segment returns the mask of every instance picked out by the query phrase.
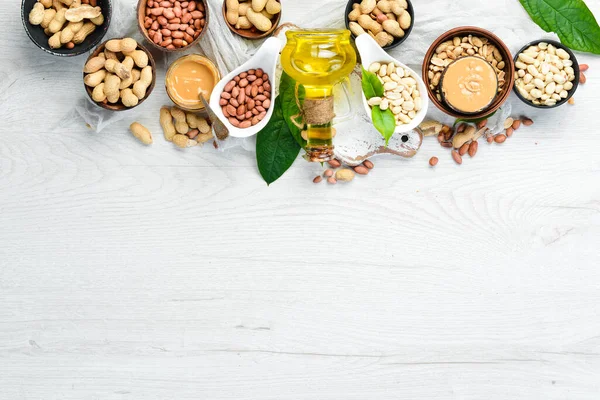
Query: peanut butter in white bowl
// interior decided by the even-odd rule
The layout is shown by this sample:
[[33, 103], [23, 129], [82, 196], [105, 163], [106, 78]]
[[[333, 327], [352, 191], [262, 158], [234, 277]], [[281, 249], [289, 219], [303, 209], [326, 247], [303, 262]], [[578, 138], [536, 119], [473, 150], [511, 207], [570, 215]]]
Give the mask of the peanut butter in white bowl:
[[441, 91], [443, 99], [450, 107], [456, 111], [467, 114], [472, 114], [481, 112], [491, 105], [495, 98], [498, 92], [498, 80], [497, 75], [493, 67], [485, 60], [481, 58], [473, 56], [466, 56], [458, 59], [449, 65], [443, 73], [441, 85]]

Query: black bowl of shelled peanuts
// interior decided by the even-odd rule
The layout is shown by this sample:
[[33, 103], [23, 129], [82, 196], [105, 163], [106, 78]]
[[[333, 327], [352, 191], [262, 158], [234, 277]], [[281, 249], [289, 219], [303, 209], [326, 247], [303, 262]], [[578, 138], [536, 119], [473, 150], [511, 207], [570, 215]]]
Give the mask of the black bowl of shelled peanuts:
[[21, 16], [25, 30], [33, 43], [41, 49], [53, 55], [66, 57], [80, 55], [89, 51], [100, 43], [108, 30], [112, 13], [111, 0], [23, 0]]
[[370, 33], [384, 50], [389, 50], [398, 46], [406, 40], [412, 31], [414, 24], [414, 9], [410, 0], [349, 0], [345, 10], [345, 20], [346, 28], [350, 30], [354, 39], [360, 34], [365, 33]]

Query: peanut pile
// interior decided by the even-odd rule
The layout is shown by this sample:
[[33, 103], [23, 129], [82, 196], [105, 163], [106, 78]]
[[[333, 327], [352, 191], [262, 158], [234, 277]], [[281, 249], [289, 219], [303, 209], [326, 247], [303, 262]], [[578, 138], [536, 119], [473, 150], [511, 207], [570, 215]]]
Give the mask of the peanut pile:
[[506, 71], [505, 73], [506, 64], [499, 49], [486, 38], [470, 35], [463, 37], [456, 37], [439, 45], [429, 63], [428, 77], [431, 89], [435, 92], [438, 100], [442, 102], [439, 85], [444, 70], [455, 60], [464, 56], [475, 56], [484, 59], [493, 66], [498, 78], [498, 92], [504, 91]]
[[374, 97], [368, 100], [368, 104], [372, 107], [379, 106], [381, 110], [390, 109], [395, 117], [397, 126], [410, 123], [415, 117], [422, 107], [422, 99], [418, 87], [416, 79], [412, 77], [410, 71], [391, 62], [386, 64], [377, 62], [369, 65], [369, 71], [375, 73], [384, 87], [385, 92], [383, 98], [378, 97]]
[[191, 112], [186, 112], [176, 107], [171, 107], [163, 106], [160, 111], [160, 124], [163, 130], [164, 136], [167, 141], [172, 142], [179, 148], [186, 148], [201, 145], [213, 138], [212, 129], [207, 120]]
[[412, 18], [408, 10], [408, 5], [406, 0], [362, 0], [362, 2], [353, 4], [353, 9], [348, 16], [350, 22], [349, 27], [352, 33], [356, 36], [366, 33], [372, 36], [381, 47], [387, 46], [393, 43], [395, 39], [401, 38], [405, 36], [405, 31], [409, 29], [412, 23]]
[[342, 163], [338, 159], [333, 159], [327, 162], [330, 168], [325, 170], [322, 176], [320, 175], [316, 176], [313, 180], [314, 183], [320, 183], [325, 178], [329, 184], [336, 184], [338, 181], [343, 182], [349, 182], [353, 180], [356, 174], [363, 175], [368, 175], [370, 170], [374, 168], [374, 164], [370, 160], [366, 160], [360, 165], [350, 168], [342, 167]]
[[202, 1], [154, 0], [148, 0], [146, 4], [146, 16], [144, 20], [144, 27], [147, 31], [149, 39], [155, 44], [170, 50], [186, 47], [192, 43], [201, 33], [206, 23], [204, 5]]
[[518, 55], [518, 60], [515, 64], [517, 71], [516, 87], [521, 96], [530, 101], [535, 105], [548, 106], [554, 106], [562, 100], [567, 98], [574, 86], [575, 74], [573, 63], [568, 52], [561, 48], [557, 48], [551, 44], [541, 42], [534, 46], [531, 46]]
[[278, 0], [226, 0], [225, 4], [226, 8], [226, 18], [229, 24], [237, 29], [248, 29], [254, 31], [267, 32], [273, 27], [272, 20], [275, 16], [281, 12], [281, 5]]
[[226, 84], [220, 98], [220, 104], [223, 113], [232, 126], [244, 129], [258, 124], [265, 117], [271, 105], [271, 86], [268, 74], [259, 68], [246, 71], [239, 74]]
[[137, 50], [138, 43], [131, 38], [109, 40], [105, 45], [104, 50], [97, 56], [90, 59], [84, 66], [84, 82], [86, 86], [93, 88], [92, 98], [96, 103], [113, 104], [120, 103], [126, 107], [135, 107], [146, 95], [147, 90], [153, 79], [153, 71], [148, 56], [144, 50]]
[[57, 49], [63, 47], [69, 49], [73, 49], [75, 45], [80, 44], [100, 25], [104, 24], [104, 17], [102, 13], [101, 8], [97, 6], [96, 0], [37, 0], [29, 14], [29, 22], [33, 25], [40, 26], [44, 29], [44, 33], [49, 36], [48, 43], [51, 49]]
[[[463, 163], [463, 157], [468, 154], [471, 158], [475, 156], [478, 150], [478, 141], [481, 137], [485, 136], [488, 143], [495, 143], [499, 144], [503, 143], [515, 133], [522, 125], [527, 126], [531, 126], [534, 122], [530, 118], [524, 117], [520, 119], [516, 119], [509, 117], [504, 122], [504, 132], [496, 135], [492, 135], [487, 127], [487, 120], [482, 120], [476, 124], [468, 123], [462, 123], [458, 125], [455, 132], [450, 126], [444, 125], [437, 121], [425, 121], [419, 127], [424, 136], [432, 136], [437, 135], [438, 141], [442, 147], [452, 149], [451, 152], [452, 159], [459, 165]], [[432, 168], [437, 165], [439, 161], [437, 157], [433, 157], [429, 160], [429, 164]]]

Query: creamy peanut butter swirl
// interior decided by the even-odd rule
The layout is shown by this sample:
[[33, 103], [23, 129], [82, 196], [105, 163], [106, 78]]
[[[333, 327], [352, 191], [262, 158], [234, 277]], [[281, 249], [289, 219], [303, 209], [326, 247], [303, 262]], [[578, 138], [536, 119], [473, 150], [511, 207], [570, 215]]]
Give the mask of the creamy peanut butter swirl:
[[448, 66], [445, 70], [442, 85], [442, 90], [446, 103], [456, 110], [467, 113], [473, 113], [481, 111], [492, 103], [498, 91], [498, 79], [493, 67], [486, 61], [478, 57], [464, 57], [457, 60]]

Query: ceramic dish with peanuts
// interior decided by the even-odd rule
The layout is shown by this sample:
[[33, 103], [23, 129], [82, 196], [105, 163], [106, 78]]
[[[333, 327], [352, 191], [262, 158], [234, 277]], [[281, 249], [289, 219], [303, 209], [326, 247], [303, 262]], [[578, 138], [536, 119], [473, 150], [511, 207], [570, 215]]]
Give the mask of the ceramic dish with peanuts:
[[205, 0], [192, 0], [188, 1], [170, 0], [139, 0], [137, 10], [139, 30], [153, 47], [159, 50], [169, 52], [181, 51], [197, 43], [203, 35], [209, 22], [209, 13]]
[[546, 109], [557, 107], [568, 102], [577, 89], [579, 83], [580, 69], [577, 59], [570, 49], [558, 42], [550, 40], [539, 40], [530, 43], [525, 46], [516, 54], [515, 59], [516, 76], [514, 90], [518, 97], [527, 104], [533, 107]]
[[109, 25], [112, 11], [110, 0], [22, 0], [22, 18], [25, 29], [31, 40], [41, 49], [51, 54], [59, 56], [74, 56], [82, 54], [88, 51], [99, 43], [105, 35]]
[[[514, 63], [508, 47], [493, 33], [478, 27], [459, 27], [446, 32], [435, 41], [427, 51], [422, 68], [422, 75], [431, 101], [442, 111], [453, 117], [475, 119], [484, 117], [493, 113], [507, 100], [514, 82]], [[467, 57], [474, 57], [485, 61], [492, 67], [496, 74], [495, 81], [497, 92], [486, 107], [476, 112], [462, 112], [450, 106], [444, 99], [441, 85], [446, 69], [457, 60]]]
[[410, 34], [414, 25], [414, 10], [410, 0], [350, 0], [347, 5], [345, 12], [345, 18], [346, 28], [351, 31], [354, 39], [363, 33], [367, 33], [373, 37], [380, 46], [386, 50], [392, 49], [404, 42]]
[[402, 133], [410, 131], [417, 127], [424, 119], [427, 113], [429, 103], [425, 94], [426, 88], [424, 83], [415, 71], [392, 57], [383, 50], [369, 34], [363, 34], [356, 38], [356, 45], [359, 51], [363, 68], [375, 74], [384, 87], [384, 93], [382, 97], [373, 97], [368, 99], [363, 95], [363, 102], [367, 115], [371, 118], [371, 108], [378, 107], [382, 110], [390, 109], [394, 116], [396, 124], [395, 133]]
[[229, 135], [233, 137], [248, 137], [254, 135], [264, 128], [272, 116], [274, 109], [272, 102], [275, 98], [275, 89], [274, 80], [281, 43], [279, 39], [272, 37], [265, 41], [253, 57], [220, 80], [213, 90], [210, 99], [210, 106], [216, 115], [229, 130]]
[[131, 38], [113, 39], [101, 44], [90, 56], [84, 66], [83, 81], [88, 95], [92, 101], [100, 107], [114, 111], [120, 111], [130, 109], [142, 103], [150, 94], [154, 88], [156, 77], [156, 69], [154, 60], [148, 50]]
[[252, 40], [257, 39], [261, 39], [270, 36], [278, 26], [281, 18], [281, 4], [279, 0], [225, 0], [223, 3], [223, 16], [227, 25], [232, 32], [244, 38]]

